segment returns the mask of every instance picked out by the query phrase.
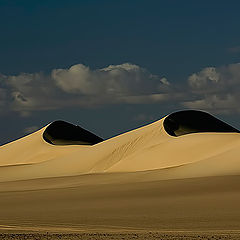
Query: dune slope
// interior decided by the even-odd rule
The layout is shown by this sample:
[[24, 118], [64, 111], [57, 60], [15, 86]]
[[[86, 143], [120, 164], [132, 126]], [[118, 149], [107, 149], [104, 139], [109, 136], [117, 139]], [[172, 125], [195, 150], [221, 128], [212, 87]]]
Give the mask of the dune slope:
[[[171, 114], [160, 120], [145, 126], [104, 141], [100, 138], [84, 130], [84, 136], [73, 136], [68, 134], [56, 133], [48, 135], [51, 142], [44, 140], [44, 133], [49, 125], [32, 134], [13, 142], [0, 147], [0, 204], [1, 208], [0, 229], [31, 229], [49, 231], [61, 231], [62, 227], [68, 231], [83, 230], [102, 231], [116, 230], [120, 231], [159, 230], [232, 230], [240, 230], [240, 213], [238, 209], [240, 198], [240, 188], [238, 183], [240, 179], [240, 135], [238, 130], [205, 113], [187, 111], [186, 116], [183, 112]], [[200, 121], [195, 121], [193, 115]], [[61, 145], [64, 141], [68, 145]], [[207, 125], [209, 119], [211, 124]]]
[[[44, 140], [48, 126], [30, 135], [9, 144], [5, 145], [0, 148], [0, 181], [9, 181], [49, 177], [68, 176], [83, 174], [96, 173], [132, 172], [174, 168], [172, 172], [181, 172], [176, 177], [182, 176], [184, 178], [184, 169], [192, 168], [196, 165], [198, 169], [207, 169], [202, 171], [198, 170], [191, 174], [186, 170], [186, 176], [194, 177], [195, 172], [197, 177], [204, 176], [209, 172], [209, 176], [219, 174], [236, 174], [240, 172], [239, 156], [240, 136], [239, 132], [235, 129], [208, 114], [195, 111], [186, 111], [187, 120], [183, 118], [185, 112], [176, 113], [168, 116], [158, 121], [143, 127], [107, 140], [103, 141], [98, 137], [86, 131], [81, 129], [80, 133], [84, 131], [83, 137], [74, 136], [78, 145], [53, 145]], [[88, 140], [81, 144], [78, 139], [91, 139], [93, 145], [84, 145]], [[170, 135], [168, 131], [176, 132], [175, 136]], [[61, 131], [61, 127], [57, 126], [57, 131]], [[65, 136], [72, 135], [65, 131]], [[62, 136], [63, 134], [58, 133], [54, 135]], [[195, 122], [196, 116], [196, 112], [198, 121]], [[191, 114], [193, 114], [193, 118], [191, 122]], [[211, 128], [213, 132], [208, 132]], [[55, 130], [53, 125], [52, 132]], [[228, 160], [229, 164], [224, 162]], [[201, 125], [203, 121], [204, 126]], [[210, 122], [209, 126], [206, 124]]]

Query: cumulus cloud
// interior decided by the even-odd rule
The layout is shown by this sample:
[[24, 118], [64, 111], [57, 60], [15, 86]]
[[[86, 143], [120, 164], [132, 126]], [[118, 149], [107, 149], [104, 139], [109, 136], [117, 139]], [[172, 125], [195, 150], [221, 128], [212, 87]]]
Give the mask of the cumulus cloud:
[[76, 93], [86, 95], [100, 95], [123, 96], [136, 95], [149, 94], [156, 93], [162, 90], [164, 85], [169, 85], [168, 81], [165, 78], [164, 80], [155, 75], [150, 74], [148, 71], [138, 66], [133, 64], [126, 63], [119, 65], [111, 65], [105, 68], [93, 70], [81, 64], [75, 65], [68, 69], [56, 69], [52, 71], [52, 77], [55, 81], [58, 86], [64, 91], [68, 93]]
[[50, 74], [38, 73], [24, 73], [14, 76], [9, 76], [1, 75], [0, 86], [0, 104], [4, 105], [4, 101], [8, 103], [9, 107], [7, 109], [20, 112], [23, 116], [27, 116], [30, 111], [35, 111], [62, 108], [72, 106], [88, 107], [103, 104], [112, 104], [127, 103], [136, 104], [166, 101], [171, 87], [167, 79], [152, 74], [140, 66], [128, 63], [117, 65], [111, 65], [105, 68], [91, 70], [88, 66], [81, 64], [74, 65], [67, 69], [53, 69]]
[[98, 69], [92, 69], [82, 64], [78, 64], [65, 69], [53, 69], [49, 74], [39, 73], [23, 73], [13, 76], [0, 75], [0, 111], [16, 111], [26, 118], [33, 111], [37, 111], [53, 109], [63, 109], [69, 107], [92, 107], [100, 105], [113, 104], [165, 104], [165, 106], [174, 106], [174, 109], [186, 108], [207, 110], [211, 112], [226, 113], [240, 112], [239, 102], [240, 100], [240, 64], [232, 64], [220, 67], [207, 67], [196, 73], [191, 74], [185, 82], [181, 85], [171, 84], [164, 76], [154, 75], [147, 70], [137, 65], [129, 63], [117, 65], [111, 65], [107, 67]]
[[213, 67], [203, 68], [200, 72], [192, 74], [188, 79], [189, 87], [190, 85], [189, 95], [191, 98], [189, 101], [183, 102], [183, 106], [190, 108], [194, 108], [212, 111], [215, 112], [223, 113], [240, 112], [240, 108], [239, 104], [240, 98], [240, 63], [224, 66], [217, 68]]
[[188, 80], [189, 81], [189, 85], [195, 90], [209, 90], [205, 88], [211, 86], [214, 88], [219, 81], [220, 75], [216, 70], [216, 68], [212, 67], [208, 67], [197, 73], [195, 73], [190, 76]]

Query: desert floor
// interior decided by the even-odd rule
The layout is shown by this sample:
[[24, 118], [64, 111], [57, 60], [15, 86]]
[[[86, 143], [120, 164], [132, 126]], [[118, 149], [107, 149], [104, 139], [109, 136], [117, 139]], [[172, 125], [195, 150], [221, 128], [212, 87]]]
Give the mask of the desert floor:
[[71, 240], [121, 240], [125, 239], [126, 240], [137, 239], [142, 240], [147, 239], [151, 240], [155, 239], [162, 240], [239, 240], [240, 236], [240, 233], [221, 233], [217, 232], [203, 233], [198, 232], [194, 233], [184, 232], [178, 233], [164, 232], [166, 233], [158, 232], [144, 232], [138, 233], [140, 232], [116, 233], [112, 233], [103, 232], [99, 233], [74, 233], [70, 234], [48, 233], [42, 234], [44, 233], [16, 233], [0, 234], [0, 240], [4, 239], [8, 240], [12, 239], [16, 239], [37, 240], [58, 240], [60, 239]]
[[[140, 176], [134, 178], [128, 174], [99, 174], [93, 178], [89, 175], [81, 176], [30, 180], [0, 183], [0, 204], [1, 208], [0, 231], [8, 235], [0, 234], [0, 239], [240, 239], [239, 231], [240, 227], [240, 211], [239, 207], [240, 197], [240, 176], [227, 176], [151, 181], [138, 182]], [[48, 238], [46, 238], [46, 232], [49, 232]], [[132, 181], [136, 178], [137, 182]], [[123, 182], [127, 179], [127, 183]], [[15, 234], [22, 233], [22, 235]]]

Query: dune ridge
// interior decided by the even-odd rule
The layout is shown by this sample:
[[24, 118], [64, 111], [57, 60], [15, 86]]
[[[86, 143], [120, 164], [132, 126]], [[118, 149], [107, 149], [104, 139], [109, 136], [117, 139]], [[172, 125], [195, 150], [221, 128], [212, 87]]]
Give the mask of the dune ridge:
[[[106, 173], [133, 172], [155, 170], [161, 170], [173, 168], [171, 178], [186, 177], [190, 176], [195, 177], [206, 176], [206, 173], [215, 175], [218, 174], [240, 174], [240, 169], [239, 158], [240, 136], [239, 131], [224, 123], [208, 114], [195, 111], [179, 112], [180, 118], [176, 117], [177, 113], [169, 115], [160, 120], [148, 125], [120, 135], [104, 141], [85, 130], [80, 130], [88, 133], [92, 137], [96, 139], [93, 145], [80, 144], [78, 140], [78, 145], [60, 145], [56, 146], [44, 141], [44, 135], [51, 124], [30, 135], [9, 144], [0, 147], [0, 181], [9, 181], [50, 177], [69, 176], [93, 173]], [[179, 134], [169, 134], [170, 126]], [[162, 179], [165, 173], [161, 173], [158, 178]], [[210, 120], [210, 126], [205, 126], [209, 118]], [[203, 130], [213, 129], [214, 132], [208, 132]], [[197, 114], [198, 121], [194, 122]], [[191, 114], [193, 114], [193, 121], [191, 121]], [[182, 117], [186, 114], [187, 120]], [[190, 122], [189, 127], [185, 123]], [[201, 126], [202, 120], [205, 125]], [[176, 130], [177, 126], [181, 130]], [[195, 131], [200, 128], [199, 132]], [[62, 128], [58, 128], [58, 132]], [[191, 175], [189, 172], [191, 168]]]
[[55, 121], [47, 126], [44, 131], [42, 135], [43, 139], [47, 142], [54, 145], [93, 145], [103, 141], [103, 139], [88, 131], [80, 127], [66, 122], [61, 120], [57, 120], [59, 121]]

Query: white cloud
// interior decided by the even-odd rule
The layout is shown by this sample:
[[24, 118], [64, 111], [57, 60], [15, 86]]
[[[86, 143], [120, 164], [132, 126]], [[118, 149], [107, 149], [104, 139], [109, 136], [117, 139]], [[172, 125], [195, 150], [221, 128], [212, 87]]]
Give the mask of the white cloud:
[[169, 83], [166, 79], [162, 79], [155, 75], [153, 75], [146, 70], [136, 65], [128, 63], [118, 65], [111, 65], [105, 68], [93, 70], [81, 64], [75, 65], [67, 69], [56, 69], [52, 71], [52, 77], [55, 81], [57, 86], [58, 86], [64, 91], [68, 93], [76, 93], [86, 95], [103, 95], [121, 96], [149, 94], [163, 90], [163, 85], [169, 85]]
[[205, 68], [201, 71], [199, 73], [195, 73], [191, 75], [188, 79], [188, 81], [193, 90], [200, 90], [202, 89], [207, 90], [204, 88], [211, 86], [215, 87], [215, 86], [219, 81], [220, 75], [214, 67], [209, 67]]
[[186, 81], [180, 86], [171, 83], [164, 77], [152, 74], [145, 69], [137, 65], [128, 63], [117, 65], [111, 65], [107, 67], [98, 69], [92, 69], [82, 64], [78, 64], [66, 69], [53, 69], [50, 74], [38, 73], [23, 73], [13, 76], [0, 75], [0, 112], [7, 111], [17, 111], [23, 116], [28, 116], [33, 111], [37, 111], [53, 109], [62, 109], [70, 107], [84, 107], [84, 108], [108, 104], [164, 104], [165, 106], [174, 106], [175, 109], [190, 108], [206, 110], [212, 112], [227, 113], [240, 112], [240, 64], [232, 64], [220, 67], [208, 67], [203, 69], [199, 72], [191, 74]]
[[[77, 106], [84, 107], [94, 106], [104, 104], [110, 104], [129, 103], [134, 104], [157, 102], [163, 101], [167, 99], [167, 95], [170, 89], [170, 83], [164, 78], [152, 74], [142, 67], [129, 63], [125, 63], [120, 65], [111, 65], [105, 68], [97, 69], [93, 70], [82, 64], [78, 64], [66, 69], [53, 69], [49, 75], [42, 73], [24, 73], [14, 76], [1, 76], [1, 82], [4, 87], [2, 91], [6, 93], [3, 99], [8, 99], [9, 109], [14, 111], [18, 111], [24, 116], [30, 112], [35, 111]], [[0, 105], [2, 101], [0, 97]]]
[[240, 63], [224, 66], [217, 68], [212, 67], [210, 68], [205, 68], [201, 71], [197, 73], [192, 74], [188, 79], [190, 87], [190, 93], [191, 99], [182, 103], [184, 107], [191, 108], [195, 108], [212, 111], [212, 112], [227, 113], [236, 112], [240, 112], [240, 108], [239, 104], [240, 100]]

